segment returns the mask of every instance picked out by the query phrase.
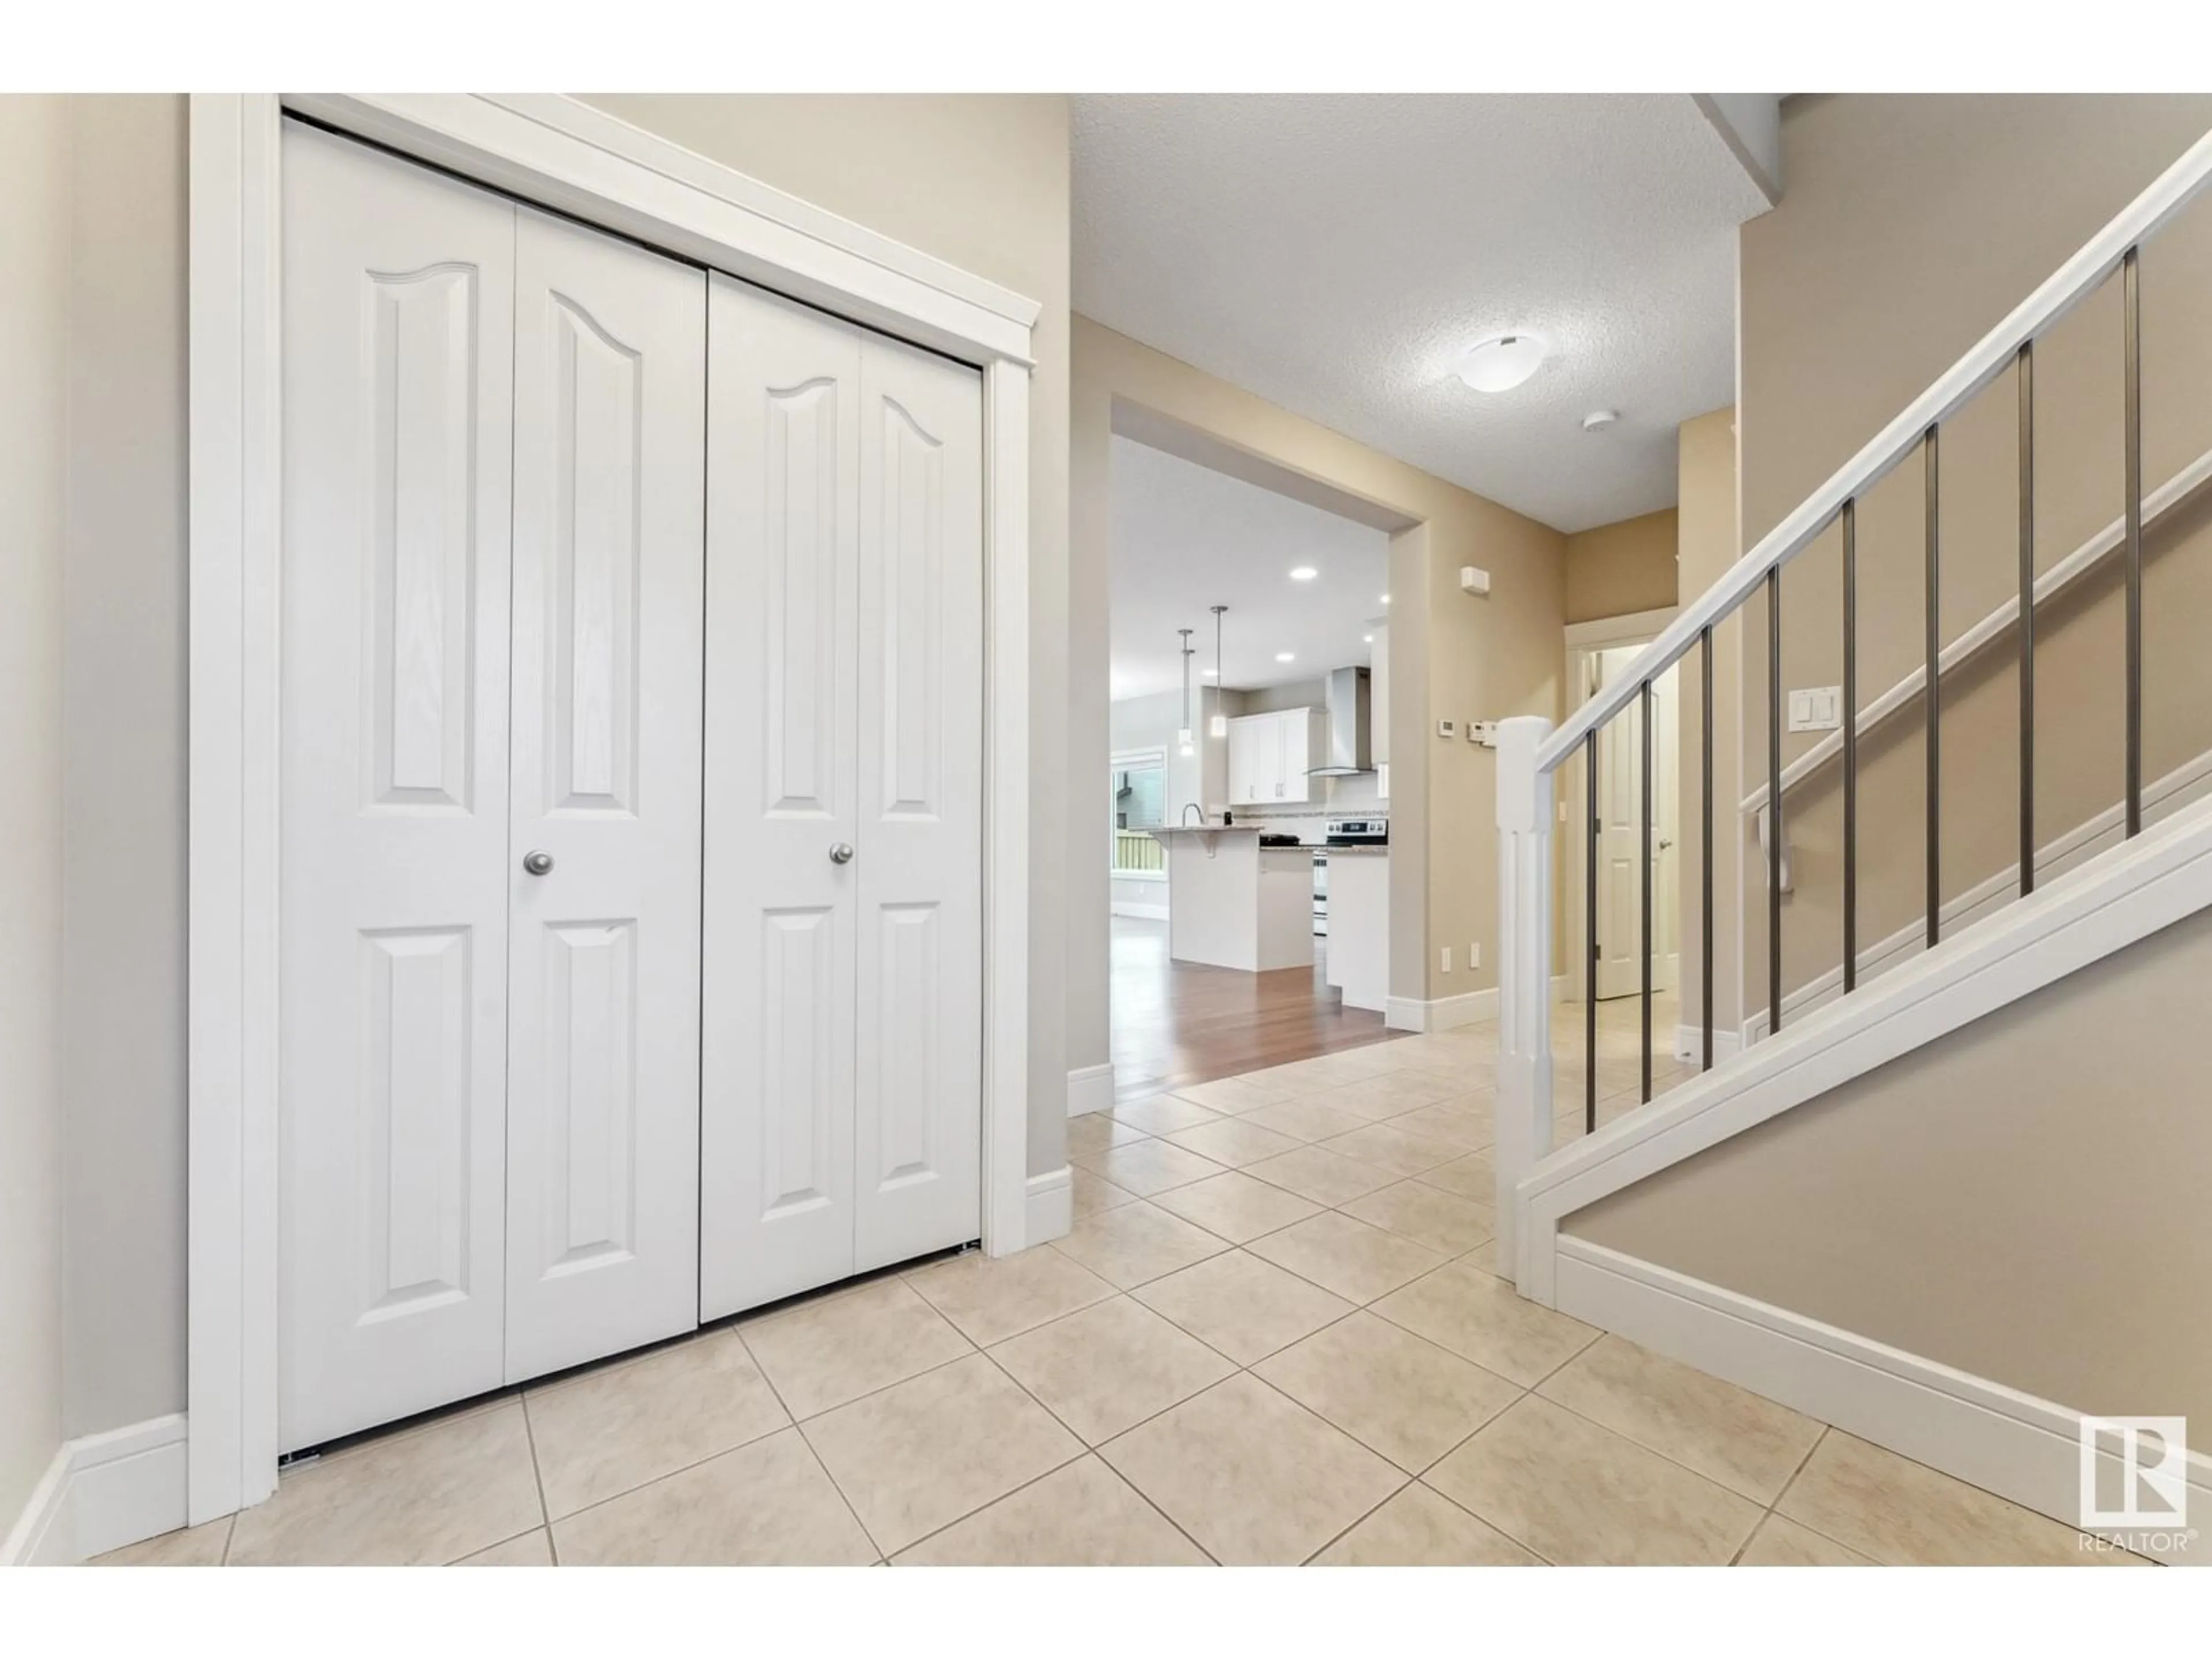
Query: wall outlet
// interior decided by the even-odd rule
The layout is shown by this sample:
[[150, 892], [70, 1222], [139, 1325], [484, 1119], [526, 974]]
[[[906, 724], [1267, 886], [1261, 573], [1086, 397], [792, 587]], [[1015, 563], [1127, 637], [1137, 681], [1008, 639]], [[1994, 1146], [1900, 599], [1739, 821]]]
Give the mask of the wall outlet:
[[1445, 974], [1453, 972], [1453, 949], [1447, 945], [1441, 949], [1441, 971]]

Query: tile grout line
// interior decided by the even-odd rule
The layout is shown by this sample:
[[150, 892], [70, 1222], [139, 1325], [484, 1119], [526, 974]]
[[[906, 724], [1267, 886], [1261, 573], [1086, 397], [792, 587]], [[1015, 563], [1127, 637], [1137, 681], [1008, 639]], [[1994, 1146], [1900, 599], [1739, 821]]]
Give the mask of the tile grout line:
[[[787, 1419], [786, 1425], [798, 1435], [800, 1444], [836, 1495], [857, 1528], [875, 1552], [878, 1563], [887, 1561], [873, 1534], [860, 1518], [850, 1498], [837, 1481], [834, 1474], [828, 1468], [800, 1425], [800, 1419], [792, 1411], [781, 1391], [777, 1386], [759, 1356], [744, 1339], [742, 1330], [733, 1326], [731, 1333], [738, 1341]], [[763, 1439], [769, 1437], [762, 1436], [756, 1439]], [[779, 1430], [770, 1432], [782, 1432]], [[927, 1375], [923, 1372], [915, 1375]]]
[[534, 1485], [540, 1507], [540, 1526], [545, 1530], [550, 1554], [555, 1565], [559, 1565], [558, 1547], [554, 1536], [550, 1506], [545, 1496], [544, 1471], [535, 1447], [534, 1425], [532, 1419], [527, 1395], [520, 1399], [526, 1433], [526, 1441], [532, 1462]]
[[[1012, 1496], [1018, 1492], [1067, 1468], [1086, 1456], [1097, 1457], [1100, 1462], [1114, 1477], [1126, 1486], [1159, 1516], [1163, 1521], [1188, 1541], [1211, 1565], [1220, 1565], [1219, 1562], [1194, 1539], [1168, 1515], [1146, 1494], [1123, 1474], [1099, 1455], [1099, 1448], [1088, 1442], [1083, 1435], [1051, 1408], [1042, 1398], [1038, 1396], [995, 1358], [988, 1348], [981, 1350], [985, 1358], [991, 1362], [995, 1369], [1049, 1417], [1061, 1426], [1082, 1449], [1076, 1457], [1066, 1460], [1042, 1474], [1023, 1486], [1016, 1488], [963, 1515], [952, 1522], [946, 1523], [947, 1528], [957, 1524], [960, 1521], [969, 1519], [988, 1508]], [[1103, 1305], [1115, 1297], [1110, 1297], [1096, 1303], [1086, 1304], [1085, 1308], [1075, 1310], [1061, 1317], [1072, 1317], [1091, 1308]], [[1181, 1404], [1185, 1401], [1179, 1401], [1142, 1420], [1147, 1422]], [[1012, 1341], [1019, 1336], [1029, 1334], [1029, 1330], [1005, 1338], [1005, 1341]], [[1031, 1331], [1044, 1329], [1045, 1326], [1058, 1321], [1048, 1321], [1030, 1328]], [[1133, 1297], [1127, 1297], [1127, 1292], [1117, 1292], [1117, 1295], [1133, 1301]], [[1143, 1425], [1141, 1422], [1129, 1426], [1132, 1430]], [[1118, 1434], [1109, 1438], [1119, 1438]], [[947, 1529], [940, 1527], [939, 1532]], [[1196, 1398], [1195, 1395], [1185, 1398]], [[1218, 1386], [1211, 1383], [1208, 1387]], [[931, 1536], [937, 1535], [933, 1532]], [[1139, 1307], [1145, 1304], [1138, 1304]], [[1222, 1356], [1225, 1360], [1227, 1356]], [[1200, 1393], [1206, 1392], [1201, 1389]], [[1130, 1431], [1126, 1430], [1121, 1432]]]

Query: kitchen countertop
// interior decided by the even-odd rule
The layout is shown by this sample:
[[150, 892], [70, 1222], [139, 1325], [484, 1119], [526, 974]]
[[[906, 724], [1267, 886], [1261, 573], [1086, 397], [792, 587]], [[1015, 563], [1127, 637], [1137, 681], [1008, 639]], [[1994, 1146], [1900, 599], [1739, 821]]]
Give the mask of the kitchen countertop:
[[1327, 853], [1332, 857], [1349, 855], [1369, 856], [1387, 855], [1390, 849], [1387, 844], [1337, 845], [1314, 844], [1310, 850]]

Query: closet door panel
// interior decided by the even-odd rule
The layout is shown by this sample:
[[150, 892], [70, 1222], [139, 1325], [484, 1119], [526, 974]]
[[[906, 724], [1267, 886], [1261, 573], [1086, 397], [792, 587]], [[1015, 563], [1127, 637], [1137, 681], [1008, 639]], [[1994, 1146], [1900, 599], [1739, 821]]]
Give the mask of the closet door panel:
[[862, 347], [860, 384], [858, 934], [860, 939], [855, 1094], [856, 1265], [860, 1271], [968, 1241], [980, 1232], [981, 981], [982, 592], [981, 380], [975, 370], [873, 334]]
[[856, 866], [848, 854], [859, 839], [855, 611], [859, 547], [860, 337], [855, 330], [727, 278], [710, 276], [704, 1025], [701, 1203], [701, 1316], [711, 1318], [836, 1279], [853, 1271], [853, 1136]]
[[[689, 1329], [696, 1321], [698, 1087], [706, 298], [703, 272], [527, 208], [519, 213], [516, 263], [512, 827], [501, 878], [511, 915], [506, 1376], [515, 1382]], [[525, 865], [533, 853], [551, 860], [542, 875]]]
[[501, 1371], [508, 720], [509, 453], [514, 210], [507, 202], [316, 131], [288, 125], [283, 141], [283, 520], [280, 899], [280, 1446], [293, 1450], [499, 1385]]

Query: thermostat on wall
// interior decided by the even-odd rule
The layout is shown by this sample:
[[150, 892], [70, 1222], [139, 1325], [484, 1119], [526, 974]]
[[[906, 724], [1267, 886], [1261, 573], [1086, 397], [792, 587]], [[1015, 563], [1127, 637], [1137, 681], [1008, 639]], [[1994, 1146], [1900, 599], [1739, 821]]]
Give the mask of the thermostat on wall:
[[1475, 567], [1461, 567], [1459, 573], [1459, 584], [1464, 592], [1478, 597], [1486, 597], [1491, 592], [1491, 575], [1487, 570]]
[[1448, 718], [1439, 720], [1437, 723], [1437, 734], [1441, 738], [1449, 739], [1457, 736], [1457, 726], [1455, 721]]
[[1466, 726], [1468, 738], [1470, 743], [1493, 749], [1498, 745], [1498, 723], [1493, 720], [1469, 720]]

